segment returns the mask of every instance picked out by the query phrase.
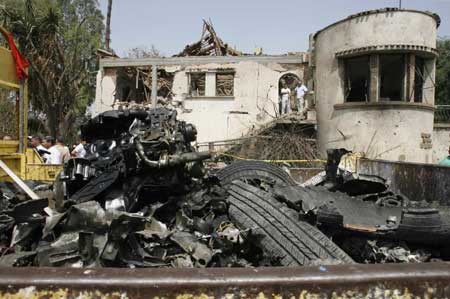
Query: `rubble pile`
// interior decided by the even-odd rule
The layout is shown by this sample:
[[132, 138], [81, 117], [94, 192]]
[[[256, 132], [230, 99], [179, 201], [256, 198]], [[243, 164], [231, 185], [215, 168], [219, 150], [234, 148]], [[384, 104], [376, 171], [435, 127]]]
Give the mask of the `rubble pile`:
[[[258, 251], [245, 241], [247, 233], [236, 228], [227, 216], [226, 192], [214, 182], [205, 182], [201, 190], [194, 191], [182, 198], [171, 198], [165, 202], [154, 202], [134, 213], [127, 212], [120, 209], [120, 200], [113, 200], [104, 206], [96, 201], [88, 201], [72, 205], [59, 212], [46, 206], [46, 200], [25, 202], [14, 206], [12, 211], [4, 210], [0, 217], [1, 242], [2, 254], [0, 266], [41, 266], [64, 267], [100, 267], [104, 266], [125, 267], [202, 267], [259, 266], [264, 257], [253, 254]], [[21, 217], [17, 217], [17, 210], [22, 208]], [[42, 215], [41, 209], [45, 209], [46, 215]]]
[[274, 165], [258, 161], [243, 161], [232, 164], [212, 174], [203, 168], [203, 161], [212, 157], [209, 152], [197, 152], [191, 144], [196, 138], [197, 131], [194, 126], [177, 119], [176, 111], [164, 108], [146, 110], [138, 109], [106, 111], [81, 126], [82, 135], [88, 142], [86, 158], [74, 158], [68, 161], [54, 183], [50, 194], [47, 185], [31, 186], [42, 198], [30, 200], [10, 184], [0, 185], [0, 266], [95, 267], [238, 267], [283, 266], [291, 267], [329, 264], [426, 262], [449, 259], [448, 242], [450, 235], [450, 214], [425, 202], [412, 202], [403, 196], [390, 191], [384, 178], [352, 173], [352, 157], [345, 149], [329, 150], [326, 171], [302, 185], [297, 185], [287, 172]]
[[217, 96], [233, 96], [234, 88], [234, 74], [226, 73], [217, 73], [216, 76], [216, 90]]
[[47, 199], [23, 201], [12, 194], [3, 197], [0, 216], [1, 246], [0, 266], [125, 267], [219, 267], [272, 265], [271, 260], [246, 239], [251, 230], [239, 230], [228, 217], [227, 191], [221, 187], [216, 176], [204, 176], [201, 161], [209, 157], [209, 153], [196, 153], [190, 144], [196, 137], [196, 127], [176, 119], [176, 111], [163, 108], [148, 110], [130, 110], [106, 112], [91, 120], [80, 129], [89, 143], [87, 159], [75, 158], [67, 162], [54, 187], [54, 196], [49, 205]]
[[[317, 141], [301, 127], [297, 127], [293, 126], [290, 131], [285, 128], [278, 128], [276, 127], [267, 129], [262, 132], [258, 133], [252, 138], [245, 139], [239, 144], [232, 147], [227, 150], [227, 153], [243, 157], [249, 157], [253, 159], [264, 160], [316, 160], [320, 158], [320, 154], [317, 145]], [[299, 164], [299, 166], [304, 167], [305, 163]], [[313, 165], [313, 163], [307, 163]]]
[[243, 53], [234, 49], [220, 39], [214, 29], [211, 21], [203, 20], [203, 29], [201, 37], [199, 41], [192, 44], [186, 46], [184, 50], [175, 56], [177, 57], [190, 56], [238, 56], [243, 55]]
[[[118, 109], [127, 108], [129, 109], [137, 107], [142, 108], [146, 106], [150, 106], [152, 90], [152, 72], [151, 68], [143, 67], [129, 67], [123, 68], [123, 72], [120, 72], [121, 77], [119, 78], [129, 87], [121, 100], [114, 100], [113, 108]], [[157, 69], [157, 96], [159, 104], [166, 105], [170, 102], [173, 96], [172, 89], [174, 77], [174, 73], [168, 72], [163, 69]], [[135, 96], [136, 99], [141, 97], [141, 101], [133, 101], [133, 92], [131, 88], [133, 86], [137, 93], [139, 93], [139, 96]]]

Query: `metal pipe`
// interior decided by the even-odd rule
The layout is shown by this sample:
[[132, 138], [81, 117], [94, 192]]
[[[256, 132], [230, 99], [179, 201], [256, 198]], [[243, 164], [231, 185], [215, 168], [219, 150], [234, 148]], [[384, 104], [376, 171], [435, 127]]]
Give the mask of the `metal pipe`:
[[19, 150], [20, 154], [25, 152], [24, 144], [25, 146], [25, 141], [26, 136], [24, 136], [24, 129], [25, 123], [24, 125], [25, 103], [25, 99], [24, 101], [25, 93], [25, 81], [23, 78], [20, 82], [19, 99]]
[[81, 298], [205, 298], [448, 298], [450, 294], [450, 263], [445, 263], [348, 265], [284, 268], [280, 267], [266, 268], [220, 268], [198, 269], [141, 269], [95, 268], [84, 269], [68, 268], [10, 268], [6, 271], [0, 271], [0, 297], [5, 298]]
[[147, 158], [149, 157], [146, 156], [144, 148], [141, 142], [136, 137], [135, 142], [136, 148], [138, 155], [144, 162], [148, 166], [152, 168], [160, 168], [161, 166], [160, 161], [154, 161]]
[[177, 155], [170, 155], [166, 157], [168, 158], [157, 160], [151, 160], [146, 156], [144, 148], [140, 140], [139, 141], [136, 137], [135, 142], [136, 148], [138, 155], [144, 162], [148, 166], [152, 168], [161, 168], [185, 164], [190, 162], [199, 161], [207, 159], [211, 157], [211, 153], [207, 152], [192, 152], [184, 153]]

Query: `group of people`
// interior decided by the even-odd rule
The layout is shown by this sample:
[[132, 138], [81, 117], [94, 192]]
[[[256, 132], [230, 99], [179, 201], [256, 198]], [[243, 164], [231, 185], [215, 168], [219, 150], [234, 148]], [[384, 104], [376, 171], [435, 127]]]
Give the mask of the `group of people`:
[[[304, 115], [306, 108], [305, 96], [308, 92], [308, 88], [304, 85], [302, 81], [300, 80], [294, 90], [296, 96], [297, 106], [298, 112], [302, 115]], [[282, 88], [280, 92], [281, 96], [281, 113], [279, 114], [287, 114], [291, 112], [292, 112], [291, 102], [290, 99], [292, 91], [288, 87], [286, 83], [283, 83]]]
[[79, 141], [72, 151], [69, 150], [68, 146], [65, 145], [64, 139], [61, 135], [55, 139], [53, 137], [49, 136], [42, 138], [38, 136], [31, 137], [29, 145], [37, 150], [38, 152], [43, 158], [46, 164], [62, 164], [69, 160], [71, 157], [75, 157], [84, 158], [86, 154], [85, 146], [86, 142], [82, 140]]

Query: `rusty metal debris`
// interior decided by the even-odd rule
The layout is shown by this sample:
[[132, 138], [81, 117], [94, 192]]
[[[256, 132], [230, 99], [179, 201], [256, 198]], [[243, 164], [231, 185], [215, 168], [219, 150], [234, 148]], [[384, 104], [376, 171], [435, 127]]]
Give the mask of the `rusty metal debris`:
[[257, 270], [248, 268], [196, 269], [85, 269], [55, 268], [50, 270], [46, 268], [15, 268], [0, 272], [0, 296], [6, 298], [47, 298], [51, 297], [76, 298], [225, 298], [363, 298], [447, 298], [450, 293], [448, 282], [450, 278], [449, 265], [442, 263], [419, 264], [347, 265], [289, 268], [262, 268]]
[[450, 271], [448, 264], [441, 263], [413, 264], [348, 265], [287, 268], [261, 268], [256, 270], [248, 268], [194, 269], [105, 269], [99, 268], [87, 269], [53, 268], [15, 268], [0, 272], [0, 296], [6, 298], [81, 298], [236, 298], [344, 298], [447, 298], [450, 293], [449, 281]]

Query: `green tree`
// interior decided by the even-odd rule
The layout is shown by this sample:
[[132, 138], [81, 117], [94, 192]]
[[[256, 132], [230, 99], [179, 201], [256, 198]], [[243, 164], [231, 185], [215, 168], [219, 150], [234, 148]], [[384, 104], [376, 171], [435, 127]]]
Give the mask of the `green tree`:
[[135, 58], [135, 59], [155, 57], [162, 57], [162, 55], [160, 51], [152, 44], [150, 48], [146, 46], [139, 46], [129, 49], [127, 54], [127, 58]]
[[441, 105], [450, 105], [450, 38], [440, 38], [437, 42], [437, 47], [439, 55], [436, 65], [436, 104]]
[[12, 32], [22, 52], [28, 59], [31, 65], [29, 73], [29, 88], [30, 104], [35, 111], [42, 112], [47, 116], [46, 126], [49, 133], [54, 136], [58, 134], [66, 135], [73, 135], [76, 129], [73, 124], [78, 115], [83, 114], [87, 106], [94, 96], [95, 86], [95, 72], [98, 62], [95, 53], [97, 48], [102, 47], [103, 26], [103, 18], [97, 0], [0, 0], [3, 5], [0, 9], [0, 16], [3, 20], [5, 27]]

